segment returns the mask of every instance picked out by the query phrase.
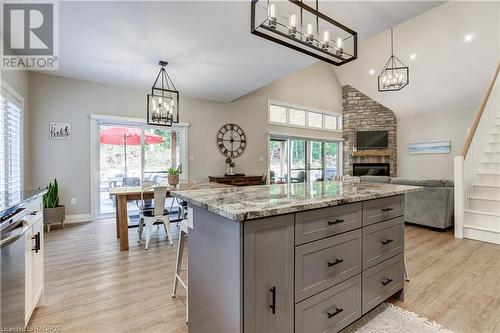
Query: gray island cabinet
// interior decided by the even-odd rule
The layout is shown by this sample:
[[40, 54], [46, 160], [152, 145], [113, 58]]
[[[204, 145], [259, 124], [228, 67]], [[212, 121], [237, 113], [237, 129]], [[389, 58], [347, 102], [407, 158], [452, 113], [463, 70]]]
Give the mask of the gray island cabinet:
[[359, 183], [350, 184], [330, 181], [298, 184], [261, 186], [241, 188], [205, 189], [174, 192], [174, 195], [188, 202], [190, 220], [188, 262], [189, 312], [189, 332], [338, 332], [393, 295], [402, 298], [404, 283], [404, 194], [421, 188], [389, 184]]

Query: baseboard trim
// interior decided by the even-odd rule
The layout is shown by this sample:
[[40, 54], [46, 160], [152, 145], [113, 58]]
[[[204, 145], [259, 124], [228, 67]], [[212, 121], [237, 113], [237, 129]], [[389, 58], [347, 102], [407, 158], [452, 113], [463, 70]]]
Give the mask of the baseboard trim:
[[64, 223], [67, 224], [75, 223], [90, 222], [94, 220], [91, 218], [91, 214], [76, 214], [72, 215], [66, 215]]
[[486, 242], [495, 244], [500, 245], [500, 233], [493, 231], [488, 231], [473, 227], [464, 226], [463, 231], [463, 238]]

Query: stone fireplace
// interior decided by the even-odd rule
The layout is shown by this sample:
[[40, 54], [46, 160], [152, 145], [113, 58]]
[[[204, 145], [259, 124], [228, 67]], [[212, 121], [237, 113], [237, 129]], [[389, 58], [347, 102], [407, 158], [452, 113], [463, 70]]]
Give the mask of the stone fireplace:
[[[397, 176], [397, 144], [396, 139], [397, 125], [397, 121], [393, 111], [371, 99], [354, 88], [348, 85], [342, 87], [343, 101], [343, 170], [344, 174], [348, 174], [353, 175], [353, 168], [354, 164], [370, 164], [374, 165], [387, 164], [389, 176], [393, 177]], [[357, 131], [388, 131], [388, 145], [387, 149], [377, 150], [360, 150], [356, 151], [356, 135]]]

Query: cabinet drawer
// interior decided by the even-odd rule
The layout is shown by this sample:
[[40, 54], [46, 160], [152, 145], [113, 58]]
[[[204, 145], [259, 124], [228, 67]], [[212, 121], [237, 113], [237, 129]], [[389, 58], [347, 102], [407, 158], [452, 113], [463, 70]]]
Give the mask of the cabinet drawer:
[[372, 200], [363, 203], [363, 224], [364, 226], [372, 224], [404, 215], [404, 195], [399, 195], [401, 196], [397, 196]]
[[363, 229], [363, 269], [366, 269], [386, 260], [404, 251], [404, 221], [403, 216], [390, 220], [368, 226]]
[[404, 284], [404, 269], [403, 254], [401, 254], [362, 272], [362, 276], [363, 284], [362, 307], [363, 315], [369, 311], [403, 288]]
[[296, 247], [295, 252], [295, 298], [296, 302], [300, 301], [326, 289], [361, 272], [361, 252], [362, 234], [361, 229], [353, 231]]
[[298, 245], [324, 238], [361, 227], [362, 211], [362, 207], [361, 203], [356, 203], [339, 206], [298, 213], [296, 215], [295, 238], [295, 244]]
[[306, 332], [311, 333], [318, 332], [337, 332], [344, 328], [356, 320], [361, 317], [361, 279], [359, 274], [319, 294], [301, 302], [295, 305], [295, 332]]

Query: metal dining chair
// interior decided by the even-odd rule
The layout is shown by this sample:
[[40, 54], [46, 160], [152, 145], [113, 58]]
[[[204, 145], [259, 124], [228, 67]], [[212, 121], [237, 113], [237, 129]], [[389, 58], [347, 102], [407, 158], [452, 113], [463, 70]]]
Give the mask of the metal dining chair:
[[[188, 321], [188, 288], [187, 281], [183, 281], [180, 275], [181, 270], [187, 272], [187, 268], [182, 268], [183, 260], [183, 255], [185, 248], [186, 241], [188, 234], [188, 229], [193, 228], [192, 221], [188, 216], [187, 203], [182, 201], [181, 205], [182, 213], [182, 219], [180, 223], [180, 229], [176, 260], [174, 275], [174, 281], [173, 285], [172, 298], [175, 298], [178, 284], [179, 282], [186, 291], [186, 324]], [[189, 187], [189, 190], [205, 189], [218, 187], [217, 183], [198, 183], [200, 184], [195, 184]]]
[[[167, 236], [171, 246], [173, 246], [170, 224], [169, 214], [168, 210], [164, 208], [165, 204], [168, 187], [159, 186], [157, 187], [146, 188], [142, 190], [141, 195], [142, 208], [140, 213], [139, 226], [138, 241], [139, 243], [142, 237], [143, 228], [146, 228], [146, 238], [145, 249], [148, 249], [153, 227], [156, 222], [162, 222]], [[152, 189], [154, 192], [154, 209], [144, 209], [144, 193]]]

